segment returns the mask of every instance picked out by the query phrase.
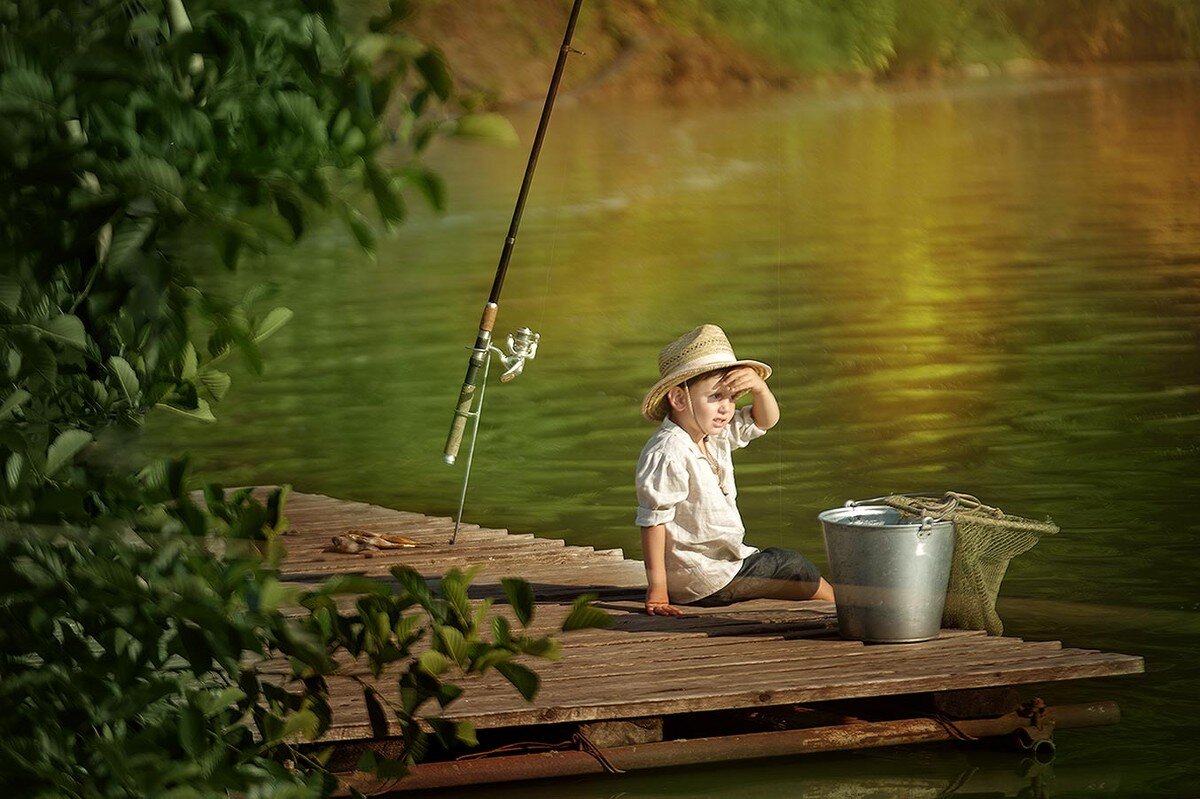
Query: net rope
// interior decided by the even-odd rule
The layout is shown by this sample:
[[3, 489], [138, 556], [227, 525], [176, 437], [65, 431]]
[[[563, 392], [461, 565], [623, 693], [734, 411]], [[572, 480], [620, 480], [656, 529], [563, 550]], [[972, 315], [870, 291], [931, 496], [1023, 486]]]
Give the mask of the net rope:
[[1058, 533], [1060, 528], [1048, 519], [1042, 522], [1008, 514], [998, 508], [986, 505], [975, 496], [957, 492], [947, 492], [943, 495], [900, 494], [880, 498], [882, 503], [898, 510], [907, 518], [918, 521], [925, 517], [953, 522], [955, 530], [955, 543], [942, 622], [942, 627], [985, 631], [990, 635], [1002, 635], [1003, 624], [996, 610], [996, 603], [1002, 582], [1011, 559], [1030, 550], [1043, 536]]

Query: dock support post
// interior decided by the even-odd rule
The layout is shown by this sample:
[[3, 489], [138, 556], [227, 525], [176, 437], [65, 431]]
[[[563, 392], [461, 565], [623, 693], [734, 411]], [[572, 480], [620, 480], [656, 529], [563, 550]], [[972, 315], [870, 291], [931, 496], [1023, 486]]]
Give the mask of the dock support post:
[[[919, 718], [874, 722], [858, 722], [822, 727], [617, 746], [601, 749], [607, 765], [621, 771], [821, 752], [881, 747], [1009, 735], [1035, 725], [1029, 714], [1014, 712], [995, 718], [946, 720]], [[394, 792], [599, 773], [606, 771], [606, 763], [586, 752], [578, 750], [557, 751], [416, 764], [403, 780], [379, 780], [368, 776], [340, 775], [344, 783], [367, 793], [384, 790]], [[1101, 726], [1119, 723], [1120, 711], [1115, 701], [1041, 708], [1038, 722], [1060, 728]]]

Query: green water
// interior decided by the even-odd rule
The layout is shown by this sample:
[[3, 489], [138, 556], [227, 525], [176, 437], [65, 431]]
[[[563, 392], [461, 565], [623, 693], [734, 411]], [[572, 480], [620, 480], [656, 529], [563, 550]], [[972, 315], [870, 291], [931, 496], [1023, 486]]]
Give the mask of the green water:
[[[498, 332], [528, 325], [544, 335], [538, 356], [515, 383], [490, 388], [467, 510], [469, 520], [638, 554], [631, 469], [650, 428], [637, 414], [642, 393], [656, 380], [655, 353], [669, 340], [702, 321], [723, 324], [740, 354], [771, 362], [784, 421], [739, 456], [739, 501], [753, 544], [794, 546], [825, 563], [816, 513], [846, 500], [898, 490], [963, 489], [1016, 513], [1055, 519], [1064, 531], [1011, 565], [1001, 608], [1010, 634], [1143, 655], [1148, 674], [1048, 688], [1042, 695], [1058, 701], [1116, 698], [1126, 714], [1120, 727], [1059, 733], [1059, 757], [1050, 773], [1020, 776], [1017, 755], [934, 747], [719, 766], [512, 789], [512, 796], [939, 796], [1079, 795], [1188, 796], [1200, 792], [1193, 747], [1200, 736], [1196, 490], [1200, 423], [1200, 75], [1116, 73], [1100, 77], [981, 82], [938, 88], [882, 89], [772, 98], [717, 107], [557, 109], [502, 300]], [[290, 482], [297, 488], [446, 516], [455, 508], [461, 471], [441, 463], [441, 449], [481, 306], [487, 294], [527, 151], [442, 143], [433, 161], [449, 182], [451, 210], [442, 217], [418, 210], [373, 266], [361, 262], [335, 225], [318, 230], [303, 250], [265, 265], [297, 319], [269, 343], [264, 378], [239, 375], [214, 427], [156, 419], [149, 428], [153, 447], [192, 451], [203, 476], [233, 484]], [[520, 113], [513, 121], [527, 135], [535, 118]]]

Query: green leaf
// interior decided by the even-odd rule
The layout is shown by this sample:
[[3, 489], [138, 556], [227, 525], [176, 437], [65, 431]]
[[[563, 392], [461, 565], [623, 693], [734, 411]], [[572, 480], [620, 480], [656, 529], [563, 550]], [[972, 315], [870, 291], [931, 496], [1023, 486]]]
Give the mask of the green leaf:
[[360, 247], [369, 254], [374, 255], [377, 249], [376, 235], [366, 218], [356, 209], [348, 205], [343, 204], [339, 209], [344, 222], [350, 230]]
[[436, 691], [434, 695], [436, 700], [443, 709], [456, 700], [464, 693], [461, 687], [448, 683], [439, 683]]
[[107, 265], [116, 268], [120, 268], [128, 264], [144, 244], [153, 228], [155, 223], [154, 216], [141, 217], [126, 219], [116, 226], [106, 257]]
[[510, 661], [497, 663], [495, 667], [518, 691], [526, 701], [532, 700], [538, 689], [540, 680], [533, 671], [521, 664]]
[[291, 309], [284, 307], [277, 307], [269, 312], [262, 322], [258, 324], [253, 333], [253, 341], [259, 343], [275, 333], [290, 321], [294, 314]]
[[82, 321], [76, 316], [69, 314], [64, 314], [54, 317], [47, 321], [30, 322], [30, 326], [36, 329], [44, 338], [48, 338], [60, 344], [79, 349], [85, 349], [88, 341]]
[[180, 378], [185, 381], [190, 381], [196, 378], [198, 370], [198, 358], [197, 353], [193, 345], [190, 341], [185, 344], [182, 360]]
[[424, 721], [427, 723], [432, 730], [435, 738], [443, 748], [448, 749], [455, 745], [457, 738], [457, 724], [451, 720], [435, 717], [425, 717]]
[[13, 393], [8, 396], [0, 407], [0, 421], [7, 419], [15, 411], [31, 398], [31, 394], [27, 391], [23, 389], [16, 389]]
[[506, 645], [512, 638], [509, 624], [507, 620], [500, 616], [494, 616], [492, 620], [492, 625], [493, 639], [497, 644]]
[[[326, 141], [326, 132], [324, 122], [324, 117], [315, 97], [300, 91], [283, 91], [277, 93], [274, 98], [285, 125], [305, 133], [310, 140], [322, 147]], [[320, 21], [315, 15], [308, 18]]]
[[48, 448], [45, 471], [46, 476], [51, 476], [67, 464], [86, 446], [93, 440], [92, 434], [78, 429], [69, 429], [62, 432]]
[[386, 712], [374, 689], [364, 685], [363, 693], [373, 737], [378, 739], [388, 737], [389, 733]]
[[427, 650], [418, 659], [418, 665], [421, 670], [434, 677], [440, 676], [451, 666], [451, 660], [441, 653], [433, 650]]
[[231, 386], [231, 378], [227, 373], [214, 369], [207, 368], [199, 374], [198, 379], [200, 383], [212, 396], [217, 401], [221, 401]]
[[215, 422], [216, 418], [212, 413], [210, 405], [206, 400], [199, 398], [197, 407], [194, 409], [183, 408], [166, 403], [157, 403], [155, 407], [164, 409], [176, 414], [196, 421]]
[[453, 91], [453, 83], [443, 54], [435, 48], [430, 48], [415, 60], [414, 64], [429, 85], [443, 102], [448, 100]]
[[389, 228], [403, 221], [406, 214], [406, 210], [395, 179], [381, 169], [368, 164], [364, 176], [366, 184], [374, 196], [379, 213]]
[[468, 654], [468, 645], [462, 633], [457, 629], [450, 627], [438, 627], [436, 633], [440, 639], [447, 654], [458, 664], [465, 664]]
[[459, 118], [453, 127], [453, 135], [484, 140], [504, 145], [515, 145], [519, 142], [519, 138], [511, 123], [505, 117], [492, 113], [467, 114]]
[[463, 629], [467, 629], [471, 626], [472, 616], [470, 602], [468, 596], [468, 583], [466, 577], [456, 569], [452, 569], [440, 582], [439, 589], [456, 616], [460, 625]]
[[356, 594], [387, 595], [391, 593], [391, 589], [387, 584], [364, 575], [352, 574], [344, 574], [332, 577], [323, 581], [314, 593], [318, 595], [329, 596], [344, 594]]
[[402, 759], [388, 759], [371, 750], [367, 750], [361, 755], [357, 764], [357, 770], [376, 774], [379, 778], [390, 779], [398, 779], [405, 776], [409, 773], [408, 767]]
[[456, 722], [456, 737], [462, 743], [470, 747], [474, 747], [478, 746], [478, 740], [474, 726], [470, 722], [464, 721]]
[[524, 628], [532, 621], [535, 609], [534, 593], [529, 583], [518, 578], [503, 578], [501, 582], [504, 593], [518, 620]]
[[561, 655], [561, 642], [553, 638], [548, 637], [528, 638], [520, 639], [518, 646], [523, 653], [548, 660], [557, 660]]
[[289, 242], [293, 239], [291, 228], [287, 220], [268, 208], [254, 207], [242, 211], [235, 216], [233, 221], [267, 237], [282, 242]]
[[401, 616], [394, 626], [393, 631], [402, 649], [406, 649], [424, 633], [423, 621], [421, 617], [415, 614]]
[[307, 708], [289, 715], [278, 739], [286, 739], [296, 734], [300, 734], [307, 740], [312, 741], [318, 736], [320, 727], [320, 719], [312, 710]]
[[184, 751], [194, 758], [202, 754], [205, 747], [205, 725], [204, 718], [198, 708], [190, 706], [184, 707], [180, 716], [179, 739]]
[[5, 475], [7, 484], [10, 490], [16, 490], [20, 482], [24, 469], [25, 463], [25, 459], [22, 453], [18, 452], [12, 452], [5, 465]]
[[411, 184], [423, 195], [433, 208], [440, 211], [445, 210], [446, 204], [446, 190], [444, 180], [438, 175], [430, 170], [417, 167], [409, 166], [399, 170], [402, 177]]
[[111, 171], [116, 178], [130, 184], [130, 188], [135, 191], [140, 190], [148, 193], [163, 206], [177, 212], [181, 212], [185, 209], [184, 196], [185, 191], [182, 177], [176, 168], [160, 158], [136, 154], [114, 166]]
[[54, 101], [53, 86], [48, 78], [40, 72], [32, 69], [19, 67], [5, 70], [0, 76], [0, 110], [29, 110], [45, 113], [54, 113], [56, 110]]
[[276, 208], [280, 216], [287, 221], [292, 231], [293, 241], [299, 240], [303, 236], [305, 228], [305, 213], [303, 204], [293, 197], [280, 193], [275, 193]]
[[473, 661], [470, 667], [470, 671], [477, 672], [484, 672], [488, 669], [496, 666], [498, 663], [510, 660], [514, 657], [514, 653], [505, 649], [495, 648], [484, 652], [476, 657]]
[[597, 628], [606, 628], [612, 625], [613, 621], [612, 617], [604, 611], [589, 605], [577, 603], [562, 625], [562, 631], [567, 632], [580, 629]]
[[261, 612], [268, 613], [274, 612], [285, 602], [293, 597], [289, 596], [295, 592], [296, 588], [290, 588], [276, 578], [270, 577], [264, 577], [261, 583], [258, 598], [258, 608]]
[[245, 692], [236, 687], [228, 687], [221, 690], [202, 693], [197, 698], [197, 704], [204, 713], [209, 716], [215, 715], [246, 698]]
[[140, 394], [140, 384], [135, 371], [125, 359], [119, 356], [110, 356], [108, 363], [110, 369], [116, 377], [126, 399], [131, 403], [135, 403]]

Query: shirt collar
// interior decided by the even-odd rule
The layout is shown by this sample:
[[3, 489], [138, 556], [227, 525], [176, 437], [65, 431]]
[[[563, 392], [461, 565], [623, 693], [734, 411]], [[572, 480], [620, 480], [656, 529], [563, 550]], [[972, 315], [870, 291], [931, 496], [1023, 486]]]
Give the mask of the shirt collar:
[[[664, 418], [660, 428], [673, 435], [680, 436], [688, 444], [690, 449], [696, 457], [703, 458], [703, 455], [695, 441], [691, 437], [689, 433], [680, 426], [673, 422], [669, 415]], [[706, 440], [710, 437], [705, 436]]]

